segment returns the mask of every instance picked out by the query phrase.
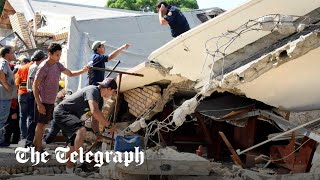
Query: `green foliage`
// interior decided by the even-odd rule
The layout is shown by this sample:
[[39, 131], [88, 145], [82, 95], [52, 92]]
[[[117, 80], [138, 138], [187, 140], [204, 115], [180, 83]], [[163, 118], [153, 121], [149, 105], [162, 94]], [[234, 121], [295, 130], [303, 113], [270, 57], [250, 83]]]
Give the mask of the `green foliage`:
[[3, 8], [4, 6], [5, 0], [0, 0], [0, 16], [2, 14]]
[[[108, 0], [107, 7], [112, 8], [124, 9], [128, 10], [143, 11], [155, 12], [156, 10], [155, 6], [157, 5], [158, 1], [159, 0]], [[199, 8], [196, 0], [167, 0], [166, 2], [179, 8], [182, 10], [197, 9]]]
[[184, 10], [193, 9], [198, 9], [199, 7], [196, 0], [167, 0], [166, 2], [169, 4], [173, 5], [179, 8]]

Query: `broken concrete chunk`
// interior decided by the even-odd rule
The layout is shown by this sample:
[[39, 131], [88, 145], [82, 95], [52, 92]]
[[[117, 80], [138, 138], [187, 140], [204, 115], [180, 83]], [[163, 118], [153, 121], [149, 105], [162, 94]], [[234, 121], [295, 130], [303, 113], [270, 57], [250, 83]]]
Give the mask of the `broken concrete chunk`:
[[123, 173], [129, 174], [152, 175], [209, 175], [212, 167], [211, 162], [195, 154], [189, 153], [181, 153], [167, 147], [168, 148], [164, 148], [157, 150], [149, 149], [145, 152], [146, 158], [144, 163], [140, 166], [136, 166], [136, 164], [132, 163], [127, 167], [122, 164], [116, 164], [116, 170]]
[[258, 19], [258, 21], [260, 24], [260, 29], [264, 31], [271, 31], [275, 28], [275, 24], [274, 17], [271, 15], [267, 16], [264, 16]]
[[279, 33], [284, 34], [291, 34], [295, 32], [296, 30], [295, 26], [294, 28], [293, 20], [293, 16], [284, 15], [280, 15], [279, 22], [277, 25], [277, 28], [276, 28]]

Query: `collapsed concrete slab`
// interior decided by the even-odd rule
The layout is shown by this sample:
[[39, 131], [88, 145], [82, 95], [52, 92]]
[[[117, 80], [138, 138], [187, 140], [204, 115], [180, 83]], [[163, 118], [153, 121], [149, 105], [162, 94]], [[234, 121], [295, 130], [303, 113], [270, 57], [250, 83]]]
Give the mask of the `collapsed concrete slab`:
[[178, 83], [187, 80], [187, 79], [182, 77], [178, 75], [168, 75], [167, 73], [163, 72], [163, 67], [159, 66], [150, 65], [150, 63], [146, 62], [144, 62], [133, 68], [127, 71], [128, 72], [136, 73], [145, 75], [143, 76], [145, 77], [136, 77], [127, 75], [123, 75], [122, 80], [120, 91], [122, 92], [139, 87], [142, 87], [149, 84], [163, 80], [168, 80], [172, 82], [173, 83]]
[[141, 166], [137, 166], [132, 162], [127, 168], [122, 164], [116, 164], [116, 170], [120, 172], [128, 174], [143, 175], [209, 175], [212, 165], [209, 161], [195, 154], [189, 153], [181, 153], [174, 150], [170, 148], [166, 147], [158, 150], [148, 149], [145, 153], [146, 157], [145, 161]]
[[[320, 105], [313, 96], [320, 84], [308, 78], [317, 76], [317, 50], [319, 38], [317, 34], [307, 35], [306, 34], [311, 26], [318, 26], [314, 24], [304, 24], [307, 28], [299, 31], [301, 19], [306, 18], [310, 19], [310, 23], [313, 23], [317, 17], [319, 4], [311, 1], [306, 5], [296, 1], [288, 3], [284, 1], [285, 9], [278, 9], [272, 8], [276, 2], [268, 1], [257, 1], [253, 0], [231, 11], [225, 13], [197, 27], [168, 43], [152, 53], [148, 59], [158, 63], [169, 71], [169, 75], [179, 75], [197, 83], [195, 87], [199, 88], [215, 82], [209, 82], [210, 79], [217, 81], [214, 87], [216, 91], [227, 91], [232, 93], [245, 95], [248, 97], [278, 108], [291, 111], [301, 111], [318, 109]], [[273, 30], [267, 31], [258, 28], [259, 22], [254, 21], [261, 17], [266, 17], [271, 14], [276, 14], [280, 17], [288, 17], [292, 14], [296, 15], [292, 19], [290, 28], [296, 28], [296, 31], [282, 32], [283, 27], [273, 26], [281, 31], [275, 32]], [[223, 81], [226, 73], [233, 73], [242, 68], [244, 68], [253, 61], [263, 57], [265, 58], [265, 63], [255, 67], [252, 71], [247, 71], [246, 78], [247, 81], [241, 85], [225, 85]], [[239, 72], [236, 80], [245, 81]], [[283, 49], [275, 53], [275, 49], [283, 46]], [[260, 77], [254, 76], [255, 72], [259, 72]], [[295, 6], [299, 6], [301, 11], [298, 12]], [[298, 74], [303, 69], [307, 71]], [[297, 41], [291, 45], [290, 41]], [[285, 38], [290, 40], [284, 43]], [[311, 88], [301, 89], [306, 86]], [[220, 88], [224, 85], [227, 88]], [[246, 15], [241, 14], [246, 11]], [[289, 60], [296, 59], [288, 63]], [[223, 77], [218, 77], [220, 73]], [[294, 26], [293, 23], [299, 23]]]
[[[302, 16], [320, 6], [319, 2], [312, 1], [308, 1], [308, 3], [302, 3], [299, 1], [286, 1], [252, 0], [233, 10], [224, 13], [211, 20], [206, 22], [176, 38], [160, 48], [156, 50], [150, 55], [148, 59], [157, 62], [166, 68], [172, 68], [169, 74], [178, 74], [193, 81], [199, 80], [199, 87], [205, 84], [201, 80], [210, 74], [210, 69], [209, 65], [213, 62], [211, 56], [207, 57], [205, 48], [207, 41], [213, 38], [213, 40], [208, 46], [210, 51], [216, 51], [216, 42], [219, 41], [219, 38], [214, 39], [214, 37], [218, 37], [226, 32], [234, 30], [245, 24], [248, 20], [253, 19], [270, 14], [293, 14], [298, 16]], [[250, 44], [271, 33], [272, 32], [260, 31], [250, 31], [241, 35], [240, 40], [234, 41], [224, 53], [226, 54], [230, 54]], [[283, 8], [274, 8], [275, 3], [276, 5]], [[297, 11], [297, 7], [299, 7], [299, 11]]]
[[247, 97], [255, 99], [284, 110], [295, 111], [302, 111], [319, 109], [320, 105], [318, 101], [316, 89], [320, 87], [320, 83], [317, 82], [310, 79], [319, 75], [317, 68], [318, 65], [317, 56], [320, 50], [320, 40], [318, 32], [312, 32], [295, 40], [263, 56], [252, 62], [245, 65], [226, 75], [225, 76], [223, 85], [221, 87], [224, 89], [235, 89], [241, 94], [245, 94]]

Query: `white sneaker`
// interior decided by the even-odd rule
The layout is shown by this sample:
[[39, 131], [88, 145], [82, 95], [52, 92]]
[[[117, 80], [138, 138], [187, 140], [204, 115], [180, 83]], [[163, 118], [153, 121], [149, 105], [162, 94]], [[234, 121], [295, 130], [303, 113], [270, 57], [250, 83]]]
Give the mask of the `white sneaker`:
[[18, 147], [25, 147], [26, 141], [28, 140], [24, 139], [21, 139], [18, 143]]

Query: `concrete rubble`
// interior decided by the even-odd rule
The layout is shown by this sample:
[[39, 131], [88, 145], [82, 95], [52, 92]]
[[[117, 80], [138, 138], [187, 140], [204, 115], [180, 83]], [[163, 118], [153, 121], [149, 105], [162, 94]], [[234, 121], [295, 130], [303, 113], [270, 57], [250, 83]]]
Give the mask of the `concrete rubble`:
[[116, 166], [120, 172], [129, 174], [144, 175], [209, 175], [210, 171], [211, 165], [209, 161], [194, 154], [188, 153], [180, 153], [174, 150], [167, 147], [162, 149], [155, 150], [151, 148], [151, 149], [146, 150], [145, 155], [146, 155], [146, 159], [144, 164], [140, 166], [136, 166], [135, 164], [131, 164], [127, 167], [121, 164], [117, 164]]

